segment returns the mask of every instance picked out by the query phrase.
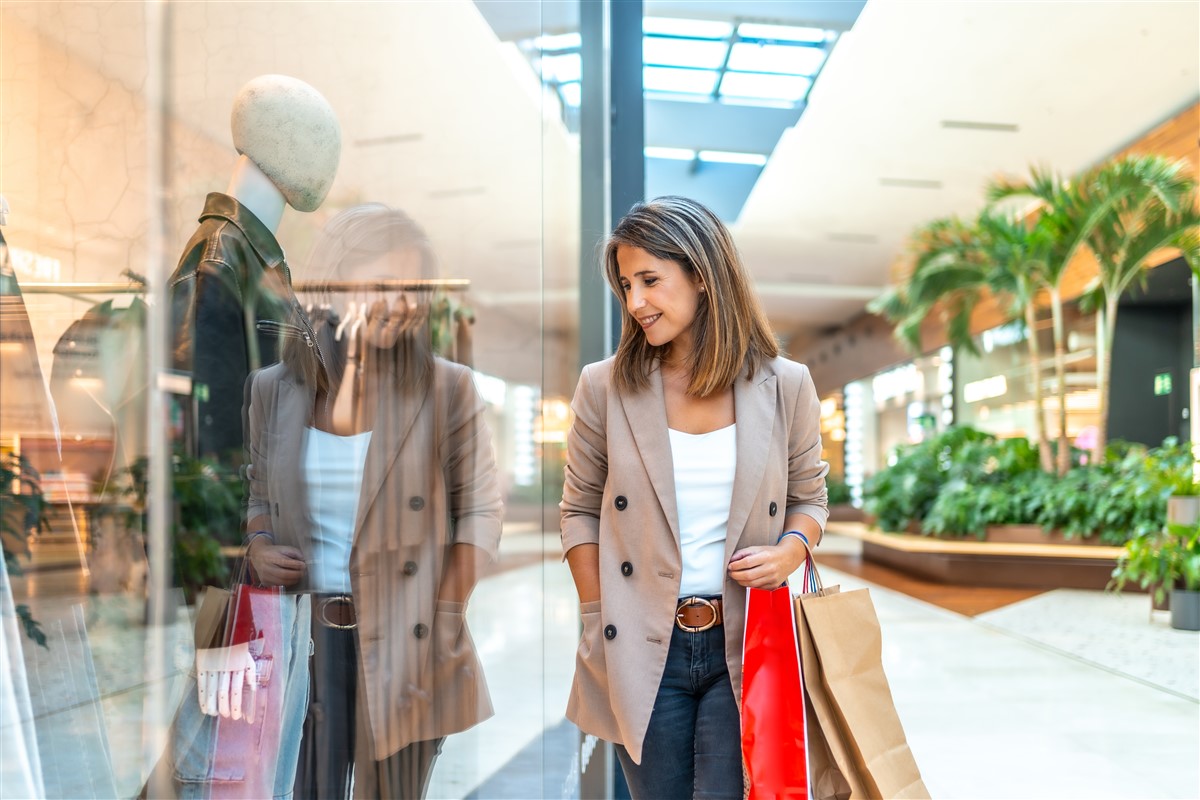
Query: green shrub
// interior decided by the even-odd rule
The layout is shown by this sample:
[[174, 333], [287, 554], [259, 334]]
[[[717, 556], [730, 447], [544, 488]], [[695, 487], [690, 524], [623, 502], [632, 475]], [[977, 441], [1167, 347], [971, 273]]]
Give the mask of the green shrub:
[[1059, 530], [1067, 537], [1097, 537], [1107, 544], [1120, 545], [1135, 537], [1161, 530], [1165, 522], [1167, 496], [1191, 487], [1192, 450], [1169, 438], [1162, 447], [1148, 450], [1143, 446], [1119, 442], [1111, 444], [1105, 464], [1076, 467], [1061, 478], [1039, 470], [1037, 449], [1024, 438], [1002, 439], [966, 427], [953, 428], [924, 443], [898, 447], [893, 465], [871, 477], [864, 488], [866, 510], [885, 531], [903, 531], [915, 522], [926, 535], [949, 538], [972, 536], [984, 539], [988, 525], [1036, 524], [1048, 531]]
[[829, 506], [849, 504], [852, 499], [851, 490], [849, 486], [845, 481], [833, 476], [827, 476], [826, 481], [826, 486], [828, 494], [827, 502]]

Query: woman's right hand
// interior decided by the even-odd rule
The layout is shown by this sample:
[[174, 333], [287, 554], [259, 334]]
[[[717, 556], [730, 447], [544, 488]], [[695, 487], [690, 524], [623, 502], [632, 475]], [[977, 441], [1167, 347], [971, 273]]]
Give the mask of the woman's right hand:
[[266, 537], [260, 537], [251, 542], [247, 556], [260, 584], [267, 586], [281, 586], [288, 587], [296, 585], [302, 578], [307, 568], [301, 552], [295, 547], [270, 544]]

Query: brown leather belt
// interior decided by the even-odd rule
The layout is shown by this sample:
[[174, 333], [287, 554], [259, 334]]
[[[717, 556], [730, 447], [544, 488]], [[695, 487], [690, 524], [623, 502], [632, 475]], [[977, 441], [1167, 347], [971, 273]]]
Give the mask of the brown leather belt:
[[351, 630], [357, 628], [357, 621], [353, 598], [348, 595], [340, 594], [324, 595], [316, 594], [314, 598], [314, 615], [317, 621], [326, 627], [342, 630]]
[[675, 623], [677, 627], [690, 633], [696, 633], [705, 631], [723, 623], [722, 599], [718, 598], [706, 598], [693, 596], [680, 599], [677, 608]]

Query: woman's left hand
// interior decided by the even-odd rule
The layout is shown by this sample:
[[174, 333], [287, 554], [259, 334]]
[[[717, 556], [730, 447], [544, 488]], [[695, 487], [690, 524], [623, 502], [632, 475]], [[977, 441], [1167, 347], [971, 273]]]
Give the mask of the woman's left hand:
[[780, 587], [795, 570], [799, 568], [805, 559], [805, 551], [802, 543], [792, 537], [786, 537], [776, 546], [752, 546], [741, 549], [734, 553], [730, 560], [729, 569], [730, 576], [740, 585], [751, 588], [772, 589]]

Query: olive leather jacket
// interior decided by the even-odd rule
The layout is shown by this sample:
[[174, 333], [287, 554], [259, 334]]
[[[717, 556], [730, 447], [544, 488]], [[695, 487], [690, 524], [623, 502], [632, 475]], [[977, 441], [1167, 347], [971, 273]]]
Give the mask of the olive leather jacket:
[[221, 193], [209, 193], [197, 229], [191, 237], [168, 284], [171, 312], [173, 368], [192, 377], [192, 395], [185, 411], [186, 449], [190, 454], [216, 459], [234, 468], [242, 462], [243, 444], [242, 412], [246, 380], [253, 370], [277, 362], [279, 345], [276, 334], [258, 330], [259, 321], [287, 319], [293, 302], [290, 274], [283, 252], [273, 233], [253, 213], [234, 198]]

